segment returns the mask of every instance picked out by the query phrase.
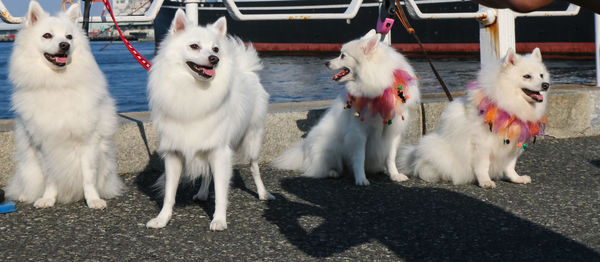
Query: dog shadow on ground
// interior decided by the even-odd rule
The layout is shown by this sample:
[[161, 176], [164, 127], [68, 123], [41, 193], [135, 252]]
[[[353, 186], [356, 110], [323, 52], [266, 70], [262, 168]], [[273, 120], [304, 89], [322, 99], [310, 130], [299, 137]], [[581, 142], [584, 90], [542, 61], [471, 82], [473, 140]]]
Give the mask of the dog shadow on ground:
[[[350, 179], [323, 179], [319, 180], [302, 177], [281, 179], [282, 190], [301, 200], [291, 200], [280, 194], [276, 194], [276, 200], [269, 201], [263, 216], [278, 227], [280, 232], [294, 245], [307, 254], [317, 258], [324, 258], [373, 241], [378, 241], [401, 258], [410, 261], [437, 260], [452, 260], [537, 261], [600, 261], [600, 254], [570, 239], [541, 226], [522, 219], [499, 208], [462, 194], [439, 188], [409, 188], [397, 184], [381, 182], [372, 184], [368, 187], [359, 187], [348, 183]], [[380, 180], [386, 180], [380, 174]]]
[[296, 121], [297, 126], [300, 131], [304, 132], [304, 133], [301, 138], [305, 138], [310, 130], [311, 130], [313, 126], [315, 126], [324, 114], [326, 110], [327, 109], [316, 109], [314, 110], [310, 110], [308, 111], [306, 119], [300, 119]]
[[[164, 172], [164, 161], [155, 151], [151, 156], [149, 161], [145, 168], [135, 179], [135, 184], [139, 190], [149, 197], [153, 201], [157, 203], [158, 207], [162, 208], [164, 197], [162, 190], [162, 188], [157, 186], [157, 182], [161, 177]], [[175, 205], [181, 207], [191, 205], [198, 205], [203, 208], [206, 213], [210, 216], [214, 213], [214, 187], [212, 181], [208, 192], [213, 195], [208, 201], [194, 201], [193, 197], [198, 191], [202, 182], [201, 177], [195, 181], [187, 181], [182, 177], [181, 183], [179, 184], [176, 196], [176, 201]], [[257, 193], [247, 188], [243, 180], [239, 170], [234, 168], [231, 183], [231, 187], [240, 189], [258, 198]]]
[[[590, 163], [595, 166], [595, 167], [600, 168], [600, 159], [596, 159], [594, 160], [590, 160]], [[599, 173], [595, 173], [594, 175], [600, 177], [600, 174]]]

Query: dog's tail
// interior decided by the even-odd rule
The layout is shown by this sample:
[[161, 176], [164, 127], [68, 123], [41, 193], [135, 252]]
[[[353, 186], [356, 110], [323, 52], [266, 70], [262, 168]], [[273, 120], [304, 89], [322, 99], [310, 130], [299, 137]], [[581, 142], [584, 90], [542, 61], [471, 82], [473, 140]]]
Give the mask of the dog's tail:
[[277, 169], [288, 170], [296, 170], [298, 171], [303, 169], [304, 163], [303, 140], [294, 145], [289, 149], [279, 156], [273, 161], [271, 165]]
[[415, 168], [417, 160], [417, 146], [413, 145], [405, 145], [401, 147], [398, 162], [398, 168], [401, 173], [411, 176], [416, 176]]
[[238, 63], [238, 66], [246, 71], [255, 72], [260, 71], [263, 67], [261, 62], [255, 49], [252, 44], [245, 45], [245, 44], [240, 38], [236, 37], [232, 37], [232, 41], [235, 51], [236, 49], [235, 55], [238, 57], [244, 57], [235, 61]]

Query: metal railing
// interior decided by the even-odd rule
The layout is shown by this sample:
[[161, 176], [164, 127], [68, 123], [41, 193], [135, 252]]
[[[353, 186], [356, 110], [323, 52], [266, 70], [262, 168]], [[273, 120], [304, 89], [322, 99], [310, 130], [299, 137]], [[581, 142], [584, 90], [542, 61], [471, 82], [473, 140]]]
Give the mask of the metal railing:
[[481, 63], [487, 63], [498, 59], [503, 56], [509, 48], [516, 50], [515, 37], [515, 17], [522, 17], [557, 16], [573, 16], [579, 13], [580, 7], [570, 3], [566, 10], [560, 11], [537, 11], [529, 13], [516, 13], [509, 9], [494, 9], [479, 5], [479, 12], [461, 13], [422, 13], [414, 0], [405, 0], [406, 5], [410, 15], [416, 19], [455, 19], [476, 18], [480, 23], [480, 47]]
[[487, 25], [494, 23], [497, 15], [495, 9], [487, 8], [489, 9], [481, 10], [481, 9], [477, 12], [467, 12], [445, 13], [423, 13], [420, 9], [417, 3], [413, 0], [406, 0], [405, 5], [409, 14], [416, 19], [459, 19], [474, 18], [479, 20], [482, 24]]
[[[157, 15], [164, 1], [165, 0], [153, 0], [152, 3], [146, 11], [143, 16], [116, 16], [115, 19], [119, 22], [152, 22]], [[21, 23], [24, 19], [24, 17], [14, 17], [5, 6], [2, 0], [0, 0], [0, 19], [6, 23], [13, 24], [17, 24]], [[114, 22], [110, 16], [90, 16], [89, 22], [93, 23], [108, 22]], [[82, 23], [83, 19], [81, 16], [78, 21]], [[81, 0], [78, 1], [80, 4]]]
[[[344, 12], [338, 13], [303, 13], [293, 14], [285, 13], [263, 14], [245, 14], [241, 13], [240, 9], [233, 0], [223, 0], [231, 17], [239, 21], [262, 20], [282, 20], [305, 19], [351, 19], [355, 17], [362, 4], [362, 0], [352, 0], [348, 5]], [[327, 7], [328, 5], [323, 5], [320, 7], [317, 5], [305, 6], [323, 10], [323, 6]], [[304, 6], [296, 6], [296, 8], [302, 7]], [[289, 6], [286, 7], [289, 11]], [[272, 10], [274, 7], [271, 7]]]

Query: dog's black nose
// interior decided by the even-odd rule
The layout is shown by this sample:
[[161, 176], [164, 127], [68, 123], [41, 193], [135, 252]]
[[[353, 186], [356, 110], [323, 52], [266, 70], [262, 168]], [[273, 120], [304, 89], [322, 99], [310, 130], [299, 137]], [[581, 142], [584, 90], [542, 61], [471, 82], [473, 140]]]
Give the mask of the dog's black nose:
[[326, 63], [325, 61], [325, 66], [328, 67], [330, 66], [330, 62], [328, 60]]
[[213, 65], [215, 65], [219, 62], [219, 58], [218, 57], [214, 55], [210, 55], [208, 58], [209, 62]]
[[549, 83], [545, 82], [543, 82], [542, 85], [541, 84], [543, 90], [546, 91], [548, 90], [550, 86]]
[[66, 42], [60, 42], [59, 45], [60, 50], [64, 51], [68, 51], [70, 47], [70, 44]]

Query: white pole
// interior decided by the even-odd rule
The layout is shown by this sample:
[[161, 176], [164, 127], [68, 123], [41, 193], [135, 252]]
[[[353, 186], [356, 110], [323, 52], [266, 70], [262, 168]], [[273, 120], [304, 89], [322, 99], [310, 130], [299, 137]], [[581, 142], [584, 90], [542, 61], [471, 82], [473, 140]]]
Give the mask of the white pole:
[[198, 25], [198, 3], [201, 1], [199, 0], [185, 0], [185, 8], [186, 14], [188, 18], [194, 25]]
[[[482, 65], [493, 62], [504, 56], [509, 48], [515, 49], [515, 17], [513, 12], [509, 9], [499, 9], [495, 11], [497, 16], [495, 22], [490, 25], [486, 25], [480, 24], [480, 61]], [[485, 12], [488, 7], [480, 6], [480, 12]]]
[[595, 43], [596, 63], [596, 86], [600, 86], [600, 15], [596, 14], [595, 15]]

